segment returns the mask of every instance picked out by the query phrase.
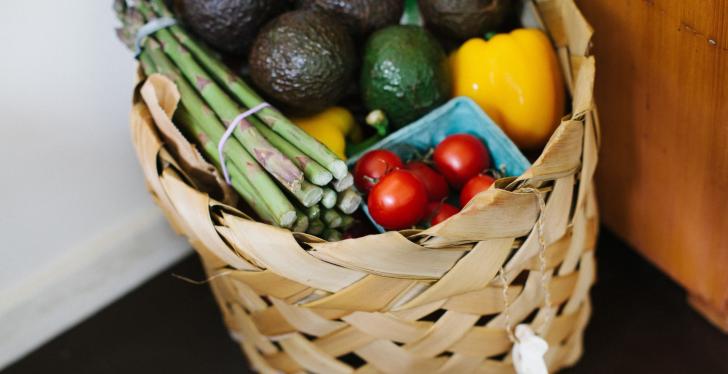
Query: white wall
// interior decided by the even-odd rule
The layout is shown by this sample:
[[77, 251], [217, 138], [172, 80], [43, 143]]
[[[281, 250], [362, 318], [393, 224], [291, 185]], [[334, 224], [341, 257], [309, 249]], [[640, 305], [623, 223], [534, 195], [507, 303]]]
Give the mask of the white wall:
[[[135, 66], [132, 56], [115, 38], [114, 27], [118, 24], [111, 9], [111, 0], [48, 0], [20, 1], [0, 0], [0, 218], [0, 368], [19, 355], [92, 312], [186, 252], [184, 242], [172, 235], [148, 196], [130, 141], [128, 116]], [[93, 272], [89, 268], [106, 270]]]

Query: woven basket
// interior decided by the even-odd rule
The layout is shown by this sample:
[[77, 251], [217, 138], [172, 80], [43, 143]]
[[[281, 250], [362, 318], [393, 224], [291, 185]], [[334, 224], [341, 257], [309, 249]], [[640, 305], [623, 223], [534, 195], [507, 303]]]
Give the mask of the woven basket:
[[571, 0], [542, 0], [535, 4], [556, 45], [573, 102], [571, 116], [565, 117], [536, 162], [519, 178], [501, 179], [455, 217], [426, 231], [409, 230], [329, 243], [315, 237], [255, 222], [232, 206], [211, 198], [193, 164], [201, 160], [180, 159], [180, 144], [171, 145], [166, 132], [176, 101], [175, 92], [157, 87], [153, 96], [136, 95], [131, 120], [133, 140], [151, 193], [176, 231], [186, 236], [202, 258], [213, 291], [232, 336], [239, 342], [253, 367], [260, 372], [299, 372], [344, 373], [353, 371], [398, 373], [449, 372], [513, 373], [508, 328], [527, 322], [550, 343], [545, 359], [552, 372], [574, 363], [581, 356], [583, 332], [590, 313], [588, 292], [595, 278], [593, 250], [599, 222], [592, 180], [597, 160], [599, 129], [593, 102], [594, 58], [589, 55], [591, 29]]

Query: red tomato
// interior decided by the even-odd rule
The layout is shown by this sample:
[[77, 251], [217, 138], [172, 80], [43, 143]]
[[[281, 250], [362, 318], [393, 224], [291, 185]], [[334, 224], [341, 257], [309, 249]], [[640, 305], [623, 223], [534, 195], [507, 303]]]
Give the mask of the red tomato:
[[363, 192], [369, 192], [376, 183], [385, 175], [394, 170], [403, 166], [401, 159], [394, 153], [390, 151], [381, 149], [368, 152], [359, 159], [356, 164], [354, 170], [354, 178], [356, 187]]
[[487, 175], [478, 175], [469, 180], [465, 185], [461, 191], [460, 196], [460, 204], [463, 208], [473, 197], [479, 193], [488, 189], [495, 181], [495, 179]]
[[436, 225], [459, 212], [459, 209], [451, 205], [446, 203], [442, 203], [438, 201], [433, 201], [428, 204], [426, 217], [430, 218], [430, 225], [432, 226]]
[[430, 201], [441, 201], [448, 196], [449, 188], [446, 179], [440, 174], [424, 163], [419, 161], [415, 161], [407, 164], [405, 168], [414, 174], [417, 178], [421, 180], [425, 186]]
[[370, 214], [378, 224], [389, 230], [398, 230], [412, 227], [423, 218], [427, 204], [427, 193], [424, 184], [410, 172], [403, 170], [395, 170], [382, 178], [371, 190], [367, 201]]
[[466, 182], [486, 169], [490, 167], [491, 160], [487, 149], [483, 143], [477, 138], [468, 134], [457, 134], [446, 137], [435, 149], [434, 154], [434, 161], [437, 168], [446, 178], [453, 187], [460, 188]]

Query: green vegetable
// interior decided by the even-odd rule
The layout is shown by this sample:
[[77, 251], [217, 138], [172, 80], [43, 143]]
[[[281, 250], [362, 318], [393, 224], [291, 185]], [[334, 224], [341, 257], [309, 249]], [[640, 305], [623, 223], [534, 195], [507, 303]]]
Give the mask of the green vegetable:
[[376, 32], [368, 40], [365, 49], [361, 77], [362, 96], [367, 107], [371, 110], [381, 109], [394, 127], [399, 128], [415, 120], [446, 101], [450, 97], [451, 85], [446, 56], [440, 44], [423, 27], [407, 25], [389, 26]]
[[[332, 173], [335, 178], [342, 178], [348, 170], [345, 163], [327, 148], [307, 134], [274, 108], [270, 107], [257, 112], [256, 116], [274, 132], [302, 151], [305, 155], [315, 161], [317, 165], [324, 167]], [[245, 106], [251, 108], [261, 104], [265, 101], [251, 89], [248, 84], [231, 71], [208, 50], [192, 38], [179, 26], [173, 26], [168, 29], [179, 41], [210, 73], [218, 83], [225, 86], [237, 100]], [[152, 5], [159, 15], [171, 17], [172, 13], [166, 8], [161, 0], [151, 0]], [[316, 180], [309, 178], [314, 184], [321, 185]], [[294, 160], [295, 156], [287, 155]]]
[[[212, 79], [207, 73], [196, 61], [186, 48], [179, 44], [168, 30], [163, 29], [156, 32], [155, 37], [159, 40], [164, 52], [179, 68], [183, 76], [194, 85], [200, 95], [210, 107], [226, 125], [232, 122], [244, 109], [238, 106]], [[283, 186], [294, 194], [300, 189], [304, 174], [287, 158], [264, 138], [257, 129], [244, 119], [232, 134], [240, 143], [258, 162], [265, 169], [279, 181]], [[156, 14], [143, 2], [139, 0], [136, 7], [146, 19], [156, 18]]]
[[324, 188], [323, 191], [323, 196], [321, 200], [321, 204], [322, 204], [324, 208], [330, 209], [332, 208], [336, 205], [337, 201], [337, 194], [333, 189], [329, 188]]
[[[264, 219], [265, 212], [261, 213], [263, 208], [256, 208], [261, 202], [266, 206], [271, 223], [287, 228], [295, 221], [295, 211], [292, 205], [271, 178], [266, 174], [249, 154], [236, 141], [229, 141], [223, 149], [227, 163], [234, 164], [235, 168], [228, 167], [234, 187], [244, 185], [250, 186], [243, 191], [237, 190], [247, 203]], [[176, 83], [181, 96], [182, 119], [181, 123], [189, 128], [191, 133], [196, 134], [196, 139], [203, 142], [203, 148], [207, 156], [219, 165], [220, 161], [218, 157], [217, 144], [224, 133], [224, 129], [218, 118], [205, 105], [189, 83], [184, 80], [172, 63], [161, 50], [158, 43], [152, 39], [148, 39], [145, 43], [145, 52], [140, 57], [146, 62], [141, 65], [146, 68], [155, 70], [145, 72], [149, 74], [157, 72], [165, 75]], [[246, 181], [239, 181], [244, 177]]]
[[343, 221], [341, 215], [336, 211], [332, 209], [327, 209], [322, 212], [322, 221], [326, 224], [328, 228], [336, 228], [340, 227]]

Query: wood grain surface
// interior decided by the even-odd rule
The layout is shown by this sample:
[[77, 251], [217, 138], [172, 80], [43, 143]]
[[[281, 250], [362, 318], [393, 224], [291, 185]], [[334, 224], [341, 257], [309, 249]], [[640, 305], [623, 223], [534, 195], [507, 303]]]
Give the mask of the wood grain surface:
[[602, 149], [597, 181], [602, 211], [606, 224], [688, 289], [693, 303], [715, 323], [728, 331], [728, 0], [582, 0], [576, 1], [596, 30], [594, 46], [598, 66], [596, 93], [602, 124]]

